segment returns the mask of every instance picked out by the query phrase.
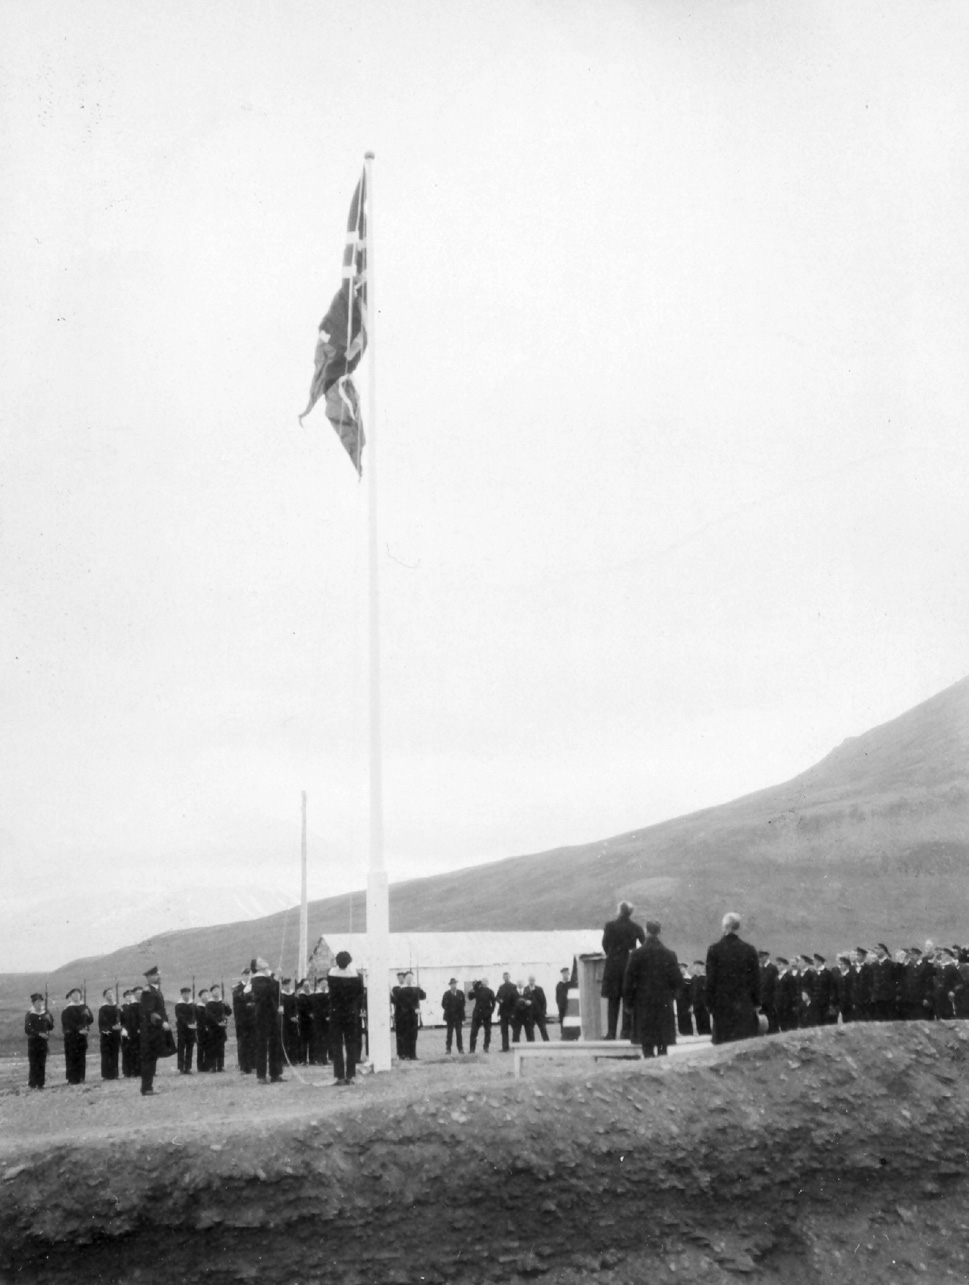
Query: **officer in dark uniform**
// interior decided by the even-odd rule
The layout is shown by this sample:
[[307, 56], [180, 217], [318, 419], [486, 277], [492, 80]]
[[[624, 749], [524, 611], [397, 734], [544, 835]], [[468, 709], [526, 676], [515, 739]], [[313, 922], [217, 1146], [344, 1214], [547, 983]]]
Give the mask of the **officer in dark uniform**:
[[140, 1002], [140, 1019], [141, 1095], [146, 1096], [155, 1094], [153, 1084], [158, 1059], [176, 1053], [176, 1047], [169, 1023], [164, 999], [160, 987], [160, 975], [157, 967], [153, 966], [144, 973], [148, 984], [142, 990]]
[[46, 1064], [49, 1048], [49, 1036], [54, 1027], [54, 1019], [47, 1009], [44, 995], [38, 992], [30, 994], [31, 1006], [25, 1016], [25, 1032], [27, 1039], [28, 1065], [28, 1088], [41, 1089], [45, 1088]]

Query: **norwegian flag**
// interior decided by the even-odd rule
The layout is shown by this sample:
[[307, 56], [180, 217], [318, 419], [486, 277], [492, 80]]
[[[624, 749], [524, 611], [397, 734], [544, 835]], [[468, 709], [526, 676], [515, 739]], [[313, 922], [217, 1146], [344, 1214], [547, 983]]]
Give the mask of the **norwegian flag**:
[[367, 339], [367, 291], [366, 172], [364, 170], [355, 189], [349, 213], [341, 285], [320, 324], [315, 356], [315, 368], [307, 407], [299, 417], [300, 423], [320, 398], [324, 399], [325, 411], [358, 472], [362, 474], [362, 452], [365, 440], [357, 392], [351, 377], [365, 350]]

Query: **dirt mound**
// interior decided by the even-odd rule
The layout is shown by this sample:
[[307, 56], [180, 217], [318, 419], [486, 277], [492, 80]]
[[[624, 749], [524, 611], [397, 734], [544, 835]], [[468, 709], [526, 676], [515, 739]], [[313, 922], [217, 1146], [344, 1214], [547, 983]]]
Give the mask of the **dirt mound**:
[[792, 1034], [654, 1064], [602, 1064], [510, 1079], [507, 1059], [421, 1064], [348, 1090], [295, 1082], [263, 1089], [237, 1077], [164, 1078], [165, 1094], [145, 1102], [125, 1084], [2, 1098], [0, 1280], [131, 1282], [338, 1282], [343, 1285], [545, 1280], [560, 1285], [743, 1281], [799, 1285], [848, 1280], [857, 1285], [969, 1279], [969, 1023], [838, 1026]]

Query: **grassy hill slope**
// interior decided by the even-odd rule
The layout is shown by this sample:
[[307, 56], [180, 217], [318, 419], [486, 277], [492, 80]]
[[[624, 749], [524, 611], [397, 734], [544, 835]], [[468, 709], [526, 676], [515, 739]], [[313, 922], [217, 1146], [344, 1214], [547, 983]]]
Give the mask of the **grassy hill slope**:
[[[818, 950], [825, 954], [855, 943], [911, 944], [929, 936], [949, 943], [969, 937], [969, 681], [965, 679], [897, 718], [841, 745], [819, 763], [792, 780], [723, 805], [610, 838], [391, 886], [391, 930], [544, 929], [595, 926], [613, 914], [618, 897], [632, 898], [640, 913], [661, 919], [666, 940], [682, 957], [693, 958], [715, 937], [723, 910], [736, 908], [745, 918], [745, 936], [778, 952]], [[199, 984], [231, 977], [254, 952], [293, 968], [298, 937], [297, 908], [254, 921], [164, 934], [111, 955], [74, 962], [51, 975], [52, 993], [62, 994], [69, 980], [87, 978], [93, 994], [117, 977], [130, 983], [152, 962], [162, 967], [168, 994], [194, 974]], [[310, 903], [309, 936], [365, 928], [364, 896], [357, 894]]]

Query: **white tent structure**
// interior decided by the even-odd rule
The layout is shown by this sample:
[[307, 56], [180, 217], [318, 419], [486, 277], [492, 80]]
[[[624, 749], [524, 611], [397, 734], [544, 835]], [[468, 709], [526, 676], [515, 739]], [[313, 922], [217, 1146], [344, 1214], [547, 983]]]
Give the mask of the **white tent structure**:
[[[427, 999], [420, 1005], [423, 1025], [443, 1025], [441, 999], [453, 976], [466, 994], [472, 982], [486, 977], [492, 989], [496, 991], [505, 971], [510, 973], [512, 982], [525, 982], [531, 974], [546, 993], [550, 1015], [555, 1015], [555, 989], [562, 967], [571, 970], [576, 955], [595, 953], [601, 949], [602, 928], [527, 932], [423, 932], [390, 934], [387, 990], [397, 984], [398, 971], [413, 971], [416, 983], [427, 992]], [[309, 969], [323, 975], [332, 957], [344, 949], [350, 953], [355, 967], [369, 972], [366, 933], [326, 933], [318, 942]]]

